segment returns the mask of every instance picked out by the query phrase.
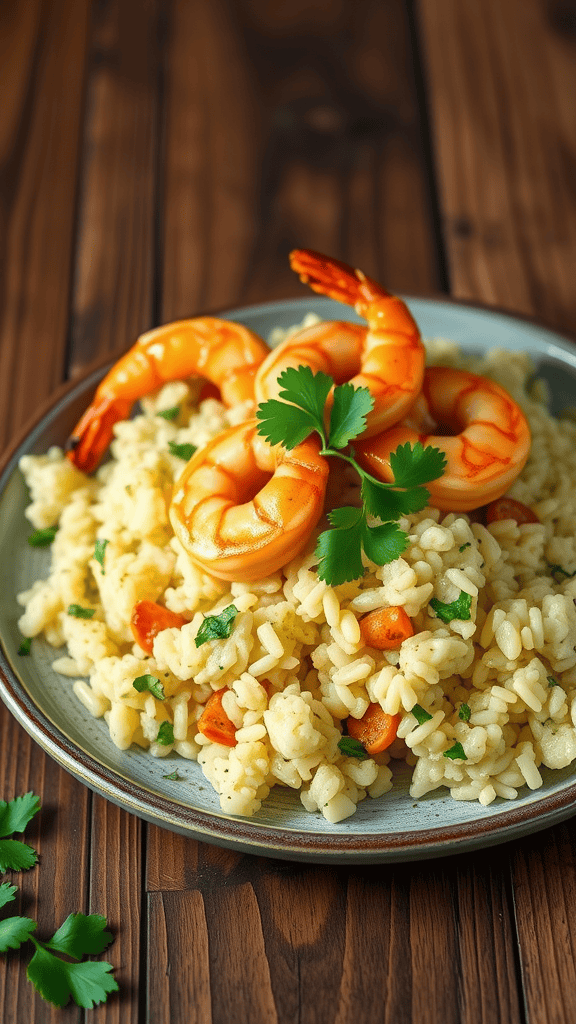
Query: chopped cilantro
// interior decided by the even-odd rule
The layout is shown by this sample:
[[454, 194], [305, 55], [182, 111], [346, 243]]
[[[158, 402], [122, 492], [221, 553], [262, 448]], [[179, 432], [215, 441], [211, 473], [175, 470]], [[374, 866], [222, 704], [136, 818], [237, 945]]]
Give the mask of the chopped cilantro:
[[471, 616], [471, 595], [461, 590], [459, 598], [450, 603], [445, 603], [433, 597], [429, 603], [436, 614], [443, 622], [448, 623], [455, 619], [460, 620], [469, 620]]
[[19, 656], [25, 656], [30, 655], [32, 641], [32, 637], [26, 637], [22, 639], [17, 652]]
[[338, 742], [338, 747], [342, 754], [362, 760], [366, 759], [369, 756], [364, 746], [359, 740], [349, 736], [343, 736]]
[[49, 546], [54, 541], [58, 526], [52, 526], [42, 529], [38, 529], [28, 536], [28, 544], [34, 547], [38, 547]]
[[175, 406], [170, 408], [162, 410], [157, 411], [156, 415], [163, 418], [167, 420], [173, 420], [177, 418], [180, 412], [180, 406]]
[[466, 549], [471, 546], [471, 542], [466, 542], [459, 547], [459, 552], [463, 552]]
[[467, 723], [470, 719], [471, 715], [471, 710], [470, 706], [466, 703], [461, 703], [458, 711], [459, 719]]
[[557, 564], [547, 563], [550, 573], [550, 575], [554, 576], [558, 575], [567, 578], [573, 578], [576, 574], [576, 569], [573, 573], [566, 570], [561, 566]]
[[452, 760], [466, 760], [466, 755], [464, 750], [460, 742], [456, 742], [450, 749], [444, 751], [443, 756]]
[[176, 781], [180, 779], [180, 775], [178, 773], [176, 769], [175, 771], [170, 774], [163, 775], [162, 777], [167, 780], [174, 781]]
[[139, 692], [150, 692], [159, 700], [165, 700], [165, 694], [163, 686], [158, 678], [150, 674], [145, 674], [133, 680], [133, 687]]
[[81, 618], [88, 619], [92, 618], [95, 613], [95, 609], [87, 608], [77, 604], [70, 604], [67, 609], [67, 613], [75, 617]]
[[168, 746], [174, 744], [174, 734], [173, 725], [168, 721], [163, 721], [160, 726], [158, 732], [156, 742], [164, 746]]
[[553, 687], [559, 685], [558, 681], [551, 675], [550, 674], [547, 678], [548, 683], [549, 687]]
[[411, 714], [415, 717], [419, 725], [423, 724], [427, 721], [431, 720], [433, 716], [418, 704], [415, 704], [411, 710]]
[[185, 461], [189, 461], [198, 449], [195, 445], [188, 443], [177, 444], [177, 443], [169, 440], [169, 449], [171, 454]]
[[199, 647], [205, 643], [212, 640], [228, 638], [231, 634], [235, 617], [238, 613], [238, 609], [232, 604], [224, 609], [220, 614], [216, 615], [206, 616], [199, 629], [195, 641], [196, 647]]
[[94, 558], [101, 566], [103, 575], [105, 573], [104, 564], [104, 559], [106, 547], [108, 545], [109, 541], [105, 539], [100, 539], [96, 541], [94, 553]]
[[[321, 439], [321, 455], [337, 457], [354, 466], [361, 478], [362, 509], [348, 507], [334, 510], [328, 517], [332, 528], [320, 534], [315, 553], [319, 560], [318, 577], [333, 586], [358, 579], [364, 572], [362, 552], [375, 564], [383, 565], [398, 558], [408, 545], [408, 537], [396, 524], [400, 517], [423, 509], [429, 501], [429, 491], [422, 485], [441, 476], [446, 466], [445, 456], [438, 449], [405, 443], [389, 456], [394, 479], [392, 483], [383, 483], [361, 468], [352, 455], [343, 454], [342, 450], [365, 429], [367, 416], [375, 402], [366, 388], [355, 388], [349, 383], [334, 387], [328, 435], [324, 420], [325, 403], [335, 381], [324, 373], [314, 374], [310, 367], [287, 368], [279, 375], [280, 397], [263, 403], [257, 408], [258, 432], [273, 444], [280, 443], [291, 450], [315, 432]], [[368, 526], [368, 515], [380, 519], [380, 525]]]

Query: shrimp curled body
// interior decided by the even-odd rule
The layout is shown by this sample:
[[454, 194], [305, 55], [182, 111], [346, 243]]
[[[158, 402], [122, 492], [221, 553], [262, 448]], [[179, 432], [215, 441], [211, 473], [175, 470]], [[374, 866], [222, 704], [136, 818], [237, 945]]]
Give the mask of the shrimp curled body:
[[209, 317], [200, 317], [166, 324], [141, 335], [129, 351], [119, 359], [98, 386], [93, 400], [70, 436], [68, 456], [75, 465], [86, 472], [93, 472], [112, 439], [114, 424], [128, 416], [133, 405], [138, 399], [152, 392], [168, 381], [181, 380], [194, 375], [206, 378], [219, 388], [224, 403], [230, 406], [240, 402], [254, 401], [254, 378], [257, 368], [269, 352], [267, 345], [259, 336], [247, 328], [231, 321]]
[[386, 291], [382, 286], [346, 264], [311, 250], [295, 250], [290, 255], [291, 266], [313, 290], [353, 306], [358, 314], [367, 321], [368, 327], [339, 321], [324, 323], [305, 329], [289, 338], [268, 356], [257, 372], [255, 386], [256, 399], [260, 402], [278, 395], [277, 375], [288, 366], [308, 365], [331, 375], [337, 384], [350, 380], [355, 387], [367, 387], [374, 399], [374, 407], [368, 416], [364, 437], [373, 436], [400, 420], [412, 405], [421, 388], [424, 370], [425, 352], [417, 326], [404, 302]]
[[[384, 481], [394, 480], [390, 465], [390, 454], [408, 441], [412, 446], [417, 442], [440, 449], [446, 455], [447, 466], [443, 475], [438, 479], [426, 484], [431, 496], [431, 504], [443, 511], [462, 512], [477, 508], [494, 500], [505, 493], [524, 467], [530, 450], [530, 432], [524, 414], [508, 393], [494, 382], [468, 372], [446, 367], [426, 368], [422, 393], [410, 413], [401, 423], [377, 436], [354, 444], [357, 461], [365, 469]], [[435, 422], [437, 433], [431, 433], [431, 422]]]
[[174, 531], [192, 561], [214, 576], [226, 580], [252, 581], [269, 575], [287, 563], [302, 550], [322, 513], [328, 473], [328, 463], [319, 453], [319, 443], [312, 437], [290, 451], [279, 446], [271, 447], [257, 432], [257, 420], [250, 420], [222, 432], [194, 455], [177, 481], [169, 514]]

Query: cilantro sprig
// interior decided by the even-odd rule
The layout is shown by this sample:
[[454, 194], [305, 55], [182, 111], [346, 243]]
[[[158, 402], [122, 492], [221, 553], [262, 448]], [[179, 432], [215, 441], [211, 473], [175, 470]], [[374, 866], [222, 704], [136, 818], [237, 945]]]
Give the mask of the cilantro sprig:
[[[321, 456], [337, 457], [353, 466], [360, 476], [362, 507], [343, 506], [327, 514], [332, 528], [320, 534], [315, 554], [319, 557], [318, 576], [332, 586], [357, 579], [364, 574], [363, 554], [375, 564], [382, 565], [397, 559], [408, 546], [408, 535], [396, 525], [399, 517], [425, 509], [430, 496], [424, 485], [442, 475], [446, 464], [445, 456], [438, 448], [423, 447], [421, 443], [401, 445], [389, 458], [394, 482], [385, 483], [375, 478], [358, 464], [353, 455], [342, 452], [366, 428], [366, 418], [375, 402], [367, 388], [356, 388], [350, 383], [334, 387], [333, 378], [321, 372], [315, 373], [307, 366], [286, 368], [277, 379], [281, 387], [278, 399], [269, 399], [257, 408], [258, 432], [273, 445], [281, 443], [289, 451], [317, 432], [321, 442]], [[333, 403], [327, 430], [325, 422], [325, 403], [333, 387]], [[367, 517], [379, 519], [381, 524], [371, 525]]]
[[22, 833], [29, 822], [40, 809], [39, 799], [31, 792], [29, 792], [8, 802], [0, 801], [0, 873], [10, 870], [18, 871], [30, 868], [36, 863], [37, 859], [36, 851], [23, 842], [10, 838], [15, 833]]

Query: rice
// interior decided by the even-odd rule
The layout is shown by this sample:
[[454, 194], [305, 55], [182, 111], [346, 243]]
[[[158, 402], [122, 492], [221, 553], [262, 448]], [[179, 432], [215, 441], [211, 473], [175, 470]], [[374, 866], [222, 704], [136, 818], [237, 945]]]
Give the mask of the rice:
[[[26, 515], [35, 528], [57, 525], [50, 575], [17, 597], [24, 610], [18, 626], [25, 637], [43, 635], [54, 648], [64, 649], [53, 662], [54, 670], [71, 679], [74, 692], [89, 713], [105, 720], [114, 744], [124, 750], [135, 744], [155, 758], [175, 754], [198, 762], [227, 813], [241, 816], [256, 813], [274, 785], [298, 791], [303, 807], [335, 823], [351, 815], [361, 800], [381, 797], [393, 787], [392, 760], [405, 760], [413, 769], [410, 793], [415, 798], [444, 787], [457, 800], [476, 800], [483, 806], [542, 786], [541, 766], [562, 769], [576, 760], [576, 574], [576, 423], [549, 415], [542, 387], [525, 388], [533, 369], [526, 355], [495, 350], [484, 357], [463, 357], [454, 342], [428, 341], [428, 362], [468, 368], [505, 386], [524, 410], [532, 431], [532, 455], [508, 494], [535, 510], [539, 523], [498, 522], [486, 527], [466, 515], [427, 509], [399, 521], [411, 543], [399, 559], [381, 567], [366, 561], [363, 578], [333, 588], [318, 578], [313, 536], [306, 551], [274, 576], [251, 583], [223, 583], [192, 564], [174, 536], [167, 515], [167, 497], [184, 464], [170, 451], [170, 442], [200, 445], [246, 416], [246, 408], [227, 409], [214, 398], [198, 403], [198, 384], [172, 383], [142, 401], [143, 413], [116, 425], [110, 460], [90, 479], [73, 467], [59, 448], [20, 460], [32, 496]], [[389, 750], [360, 761], [338, 747], [347, 717], [361, 718], [372, 701], [399, 718], [398, 738]], [[358, 622], [367, 611], [399, 605], [413, 621], [415, 633], [394, 652], [364, 647]], [[129, 626], [132, 607], [140, 600], [156, 601], [190, 620], [180, 629], [170, 628], [157, 635], [151, 657], [135, 643]], [[222, 707], [236, 730], [233, 747], [209, 740], [197, 727], [208, 698], [222, 689]], [[195, 645], [203, 621], [233, 604], [237, 610], [230, 636]], [[470, 597], [470, 618], [443, 622], [430, 605], [432, 597], [449, 604], [463, 593]], [[357, 486], [347, 467], [332, 487], [338, 504], [355, 500]], [[163, 696], [134, 688], [136, 678], [152, 675], [160, 682]], [[89, 610], [91, 617], [77, 618], [67, 610], [73, 604]], [[174, 421], [156, 414], [176, 405], [180, 411]], [[96, 542], [105, 542], [102, 562], [94, 557]], [[411, 712], [416, 704], [426, 715], [422, 721]]]

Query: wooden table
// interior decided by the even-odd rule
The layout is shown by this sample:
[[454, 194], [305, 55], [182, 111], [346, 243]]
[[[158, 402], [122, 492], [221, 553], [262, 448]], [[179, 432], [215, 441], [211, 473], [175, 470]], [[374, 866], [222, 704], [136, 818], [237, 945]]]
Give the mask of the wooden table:
[[[305, 294], [287, 265], [292, 246], [316, 247], [355, 264], [396, 292], [445, 293], [536, 315], [554, 328], [576, 331], [576, 6], [573, 0], [330, 0], [19, 0], [0, 5], [0, 217], [0, 439], [3, 446], [62, 380], [79, 375], [97, 357], [121, 352], [154, 323], [250, 302]], [[0, 710], [0, 795], [7, 800], [32, 788], [44, 807], [27, 834], [40, 853], [40, 868], [17, 877], [25, 907], [45, 937], [72, 911], [104, 913], [117, 937], [109, 952], [121, 990], [94, 1011], [54, 1010], [34, 993], [17, 952], [0, 958], [0, 1022], [38, 1024], [50, 1021], [171, 1024], [458, 1024], [572, 1024], [576, 1020], [575, 825], [571, 822], [493, 850], [431, 862], [366, 868], [310, 866], [245, 856], [198, 843], [145, 824], [96, 796], [47, 758], [2, 706]]]

